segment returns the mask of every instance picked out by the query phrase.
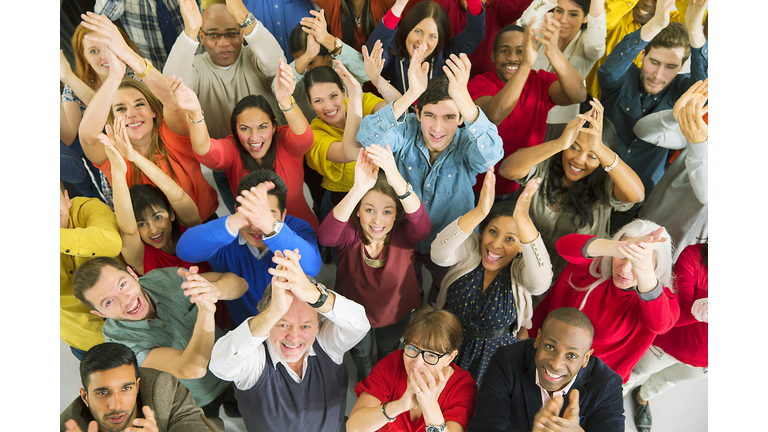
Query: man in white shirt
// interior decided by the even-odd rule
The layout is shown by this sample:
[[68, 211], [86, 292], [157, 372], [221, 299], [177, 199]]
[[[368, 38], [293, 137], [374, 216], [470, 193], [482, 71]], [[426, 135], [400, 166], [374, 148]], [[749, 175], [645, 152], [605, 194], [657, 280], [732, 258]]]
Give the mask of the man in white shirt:
[[258, 306], [260, 314], [245, 321], [215, 343], [209, 367], [214, 374], [224, 380], [234, 381], [236, 396], [248, 431], [294, 430], [337, 431], [343, 426], [348, 377], [347, 370], [343, 362], [344, 353], [357, 344], [371, 327], [362, 306], [327, 289], [321, 284], [312, 282], [301, 270], [298, 253], [287, 250], [283, 252], [276, 251], [273, 259], [279, 266], [269, 271], [273, 278]]

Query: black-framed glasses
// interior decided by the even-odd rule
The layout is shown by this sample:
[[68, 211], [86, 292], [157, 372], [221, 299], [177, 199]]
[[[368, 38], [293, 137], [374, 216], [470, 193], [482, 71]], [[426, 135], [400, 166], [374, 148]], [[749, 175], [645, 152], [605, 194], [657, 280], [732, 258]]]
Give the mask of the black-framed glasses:
[[411, 358], [415, 358], [421, 353], [424, 362], [430, 365], [436, 365], [442, 357], [448, 355], [448, 353], [444, 354], [438, 354], [434, 352], [423, 350], [411, 344], [404, 343], [404, 351], [405, 355]]
[[240, 35], [240, 33], [238, 32], [230, 32], [222, 34], [218, 33], [208, 33], [202, 32], [205, 36], [209, 38], [213, 41], [218, 41], [223, 37], [224, 37], [228, 40], [232, 41], [237, 39]]

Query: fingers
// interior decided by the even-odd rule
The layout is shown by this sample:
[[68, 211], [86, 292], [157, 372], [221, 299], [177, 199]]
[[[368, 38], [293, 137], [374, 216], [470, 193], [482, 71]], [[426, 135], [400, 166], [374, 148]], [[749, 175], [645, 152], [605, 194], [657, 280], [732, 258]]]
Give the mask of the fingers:
[[578, 389], [572, 389], [569, 396], [569, 406], [567, 411], [565, 414], [565, 418], [571, 422], [575, 421], [578, 422], [580, 412], [579, 405], [579, 393]]
[[[532, 180], [527, 183], [523, 192], [518, 200], [518, 206], [521, 202], [523, 203], [529, 203], [533, 196], [539, 188], [543, 178], [537, 178]], [[526, 208], [531, 204], [524, 204]]]
[[[65, 422], [66, 432], [82, 432], [82, 431], [77, 424], [77, 422], [73, 419], [71, 419]], [[97, 424], [96, 429], [98, 432], [98, 427], [97, 423], [93, 420], [92, 424]], [[89, 432], [91, 431], [91, 428], [89, 424]]]

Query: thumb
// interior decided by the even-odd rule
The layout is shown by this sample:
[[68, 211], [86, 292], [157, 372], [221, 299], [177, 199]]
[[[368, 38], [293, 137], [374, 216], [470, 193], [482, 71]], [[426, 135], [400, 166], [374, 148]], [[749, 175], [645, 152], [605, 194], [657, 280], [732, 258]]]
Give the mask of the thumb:
[[97, 422], [95, 421], [91, 421], [88, 426], [88, 432], [99, 432], [99, 427]]
[[579, 407], [579, 392], [577, 389], [573, 389], [569, 396], [569, 408], [566, 414], [566, 418], [570, 418], [571, 420], [578, 419], [579, 413], [580, 412]]

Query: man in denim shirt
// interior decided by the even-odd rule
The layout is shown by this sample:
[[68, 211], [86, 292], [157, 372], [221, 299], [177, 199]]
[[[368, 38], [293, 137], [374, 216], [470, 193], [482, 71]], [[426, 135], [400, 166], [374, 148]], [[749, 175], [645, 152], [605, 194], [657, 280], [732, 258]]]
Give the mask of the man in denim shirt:
[[[652, 113], [671, 109], [682, 94], [696, 81], [706, 79], [708, 72], [708, 45], [701, 25], [707, 4], [706, 0], [691, 2], [686, 12], [685, 23], [670, 23], [670, 12], [673, 2], [658, 6], [652, 19], [636, 31], [625, 37], [610, 54], [597, 73], [601, 89], [606, 118], [612, 122], [619, 137], [618, 155], [639, 175], [648, 197], [664, 173], [667, 150], [639, 139], [633, 132], [634, 125], [641, 118]], [[622, 213], [613, 212], [611, 219], [611, 232], [637, 216], [641, 205], [637, 205], [629, 211]], [[691, 74], [678, 74], [689, 55], [691, 59]], [[643, 67], [639, 68], [631, 61], [644, 50]]]
[[[424, 204], [432, 223], [431, 235], [416, 247], [417, 275], [422, 264], [428, 268], [433, 279], [430, 301], [435, 301], [440, 284], [448, 269], [431, 263], [429, 256], [431, 244], [440, 230], [474, 207], [473, 187], [477, 174], [485, 172], [503, 157], [503, 144], [496, 127], [474, 103], [467, 89], [471, 63], [463, 52], [460, 56], [452, 55], [444, 67], [445, 76], [432, 79], [427, 85], [428, 63], [414, 61], [408, 71], [410, 86], [404, 95], [384, 108], [362, 120], [356, 140], [365, 148], [373, 144], [390, 145], [400, 172]], [[418, 99], [416, 114], [405, 112]], [[414, 59], [425, 49], [422, 45], [414, 55]], [[465, 127], [457, 129], [463, 122]]]

